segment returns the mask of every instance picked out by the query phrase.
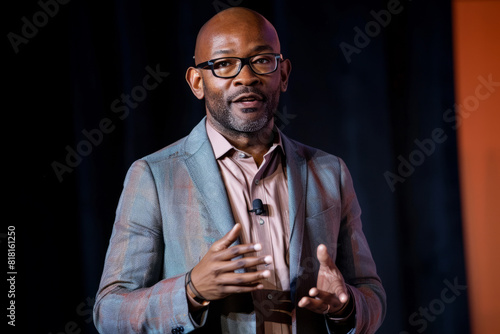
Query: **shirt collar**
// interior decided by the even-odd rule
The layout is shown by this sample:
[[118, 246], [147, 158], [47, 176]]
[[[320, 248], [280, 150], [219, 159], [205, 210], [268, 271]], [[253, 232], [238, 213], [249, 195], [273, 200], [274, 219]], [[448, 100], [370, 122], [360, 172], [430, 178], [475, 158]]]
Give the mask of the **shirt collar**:
[[[231, 150], [235, 150], [239, 152], [246, 153], [236, 148], [221, 134], [210, 124], [208, 120], [206, 120], [206, 128], [207, 134], [215, 155], [216, 159], [220, 159], [222, 157]], [[269, 149], [268, 153], [279, 147], [284, 156], [284, 151], [282, 143], [281, 133], [279, 129], [275, 128], [276, 132], [278, 136], [277, 143], [273, 143], [272, 147]]]

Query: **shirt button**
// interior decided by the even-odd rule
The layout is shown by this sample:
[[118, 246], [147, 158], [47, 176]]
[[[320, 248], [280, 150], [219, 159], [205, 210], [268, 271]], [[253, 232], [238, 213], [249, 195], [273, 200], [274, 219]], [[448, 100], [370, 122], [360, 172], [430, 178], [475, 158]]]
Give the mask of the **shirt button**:
[[265, 223], [263, 219], [261, 217], [259, 220], [259, 224], [262, 225]]
[[273, 298], [272, 294], [268, 294], [267, 297], [269, 300], [272, 300]]
[[239, 158], [245, 158], [248, 156], [244, 153], [240, 152], [239, 154]]
[[256, 179], [255, 182], [256, 185], [260, 184], [259, 183], [259, 179]]

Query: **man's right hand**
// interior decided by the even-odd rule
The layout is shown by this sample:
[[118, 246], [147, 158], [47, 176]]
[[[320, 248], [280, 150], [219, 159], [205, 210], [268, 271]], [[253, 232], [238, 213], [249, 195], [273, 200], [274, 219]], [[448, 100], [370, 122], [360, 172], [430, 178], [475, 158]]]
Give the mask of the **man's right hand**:
[[271, 274], [269, 270], [254, 271], [241, 273], [234, 273], [235, 270], [244, 268], [249, 269], [264, 264], [268, 264], [272, 262], [272, 258], [270, 255], [257, 257], [253, 256], [243, 257], [236, 260], [232, 260], [236, 257], [261, 250], [261, 244], [241, 244], [230, 247], [231, 244], [237, 240], [242, 230], [241, 224], [236, 224], [225, 236], [215, 242], [210, 248], [206, 255], [202, 259], [193, 269], [191, 273], [191, 281], [195, 288], [204, 299], [209, 300], [218, 300], [232, 294], [249, 292], [264, 288], [260, 282], [263, 278], [267, 278]]

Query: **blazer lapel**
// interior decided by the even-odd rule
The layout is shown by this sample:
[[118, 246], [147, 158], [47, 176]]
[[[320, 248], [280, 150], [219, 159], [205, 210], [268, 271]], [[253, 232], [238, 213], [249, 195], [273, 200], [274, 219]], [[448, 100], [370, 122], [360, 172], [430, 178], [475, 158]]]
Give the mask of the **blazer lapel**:
[[300, 257], [302, 250], [305, 216], [305, 189], [307, 173], [307, 168], [305, 158], [298, 153], [297, 146], [290, 140], [282, 134], [282, 138], [286, 154], [289, 201], [290, 242], [289, 258], [290, 270], [290, 285], [292, 302], [294, 302], [296, 297], [295, 295], [296, 289], [297, 279], [300, 275]]
[[192, 179], [195, 186], [200, 192], [202, 200], [208, 211], [214, 228], [220, 232], [222, 238], [235, 224], [232, 212], [227, 195], [210, 142], [206, 133], [205, 122], [204, 118], [193, 130], [188, 137], [185, 144], [185, 149], [188, 156], [185, 162]]

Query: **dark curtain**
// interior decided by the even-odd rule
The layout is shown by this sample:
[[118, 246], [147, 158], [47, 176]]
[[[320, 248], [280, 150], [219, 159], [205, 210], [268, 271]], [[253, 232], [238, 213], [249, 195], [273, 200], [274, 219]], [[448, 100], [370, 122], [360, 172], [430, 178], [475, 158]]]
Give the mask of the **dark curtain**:
[[[459, 193], [456, 136], [453, 126], [454, 84], [450, 1], [412, 0], [261, 1], [239, 0], [198, 1], [120, 1], [45, 0], [11, 4], [4, 14], [7, 93], [4, 97], [4, 175], [9, 186], [5, 220], [16, 229], [16, 328], [33, 333], [95, 333], [91, 313], [125, 173], [133, 161], [185, 136], [204, 115], [203, 104], [195, 99], [184, 79], [186, 68], [191, 65], [197, 31], [206, 20], [224, 8], [239, 5], [255, 9], [267, 17], [278, 29], [284, 56], [291, 60], [293, 68], [288, 92], [282, 95], [276, 119], [281, 130], [293, 138], [342, 157], [350, 169], [363, 213], [363, 226], [388, 297], [388, 312], [380, 333], [469, 333], [469, 326]], [[5, 246], [7, 229], [0, 231]]]

